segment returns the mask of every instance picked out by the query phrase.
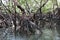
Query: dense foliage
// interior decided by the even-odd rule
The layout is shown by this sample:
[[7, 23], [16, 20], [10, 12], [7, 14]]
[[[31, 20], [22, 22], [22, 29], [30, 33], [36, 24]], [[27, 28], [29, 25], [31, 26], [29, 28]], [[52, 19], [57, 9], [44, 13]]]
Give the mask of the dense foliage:
[[[56, 25], [60, 25], [59, 20], [60, 19], [60, 16], [59, 16], [60, 14], [59, 14], [60, 12], [59, 11], [60, 11], [60, 8], [59, 8], [60, 4], [59, 4], [60, 2], [58, 0], [1, 0], [0, 3], [2, 5], [0, 6], [0, 28], [10, 28], [11, 26], [12, 30], [14, 30], [14, 32], [19, 31], [19, 32], [24, 34], [25, 33], [25, 34], [35, 34], [37, 32], [39, 34], [41, 33], [42, 34], [42, 30], [45, 27], [46, 24], [49, 24], [49, 27], [48, 27], [49, 29], [54, 29], [55, 27], [52, 26], [52, 24], [54, 25], [56, 23]], [[59, 27], [57, 27], [57, 30]], [[52, 23], [52, 22], [54, 22]], [[37, 31], [38, 31], [38, 32]]]

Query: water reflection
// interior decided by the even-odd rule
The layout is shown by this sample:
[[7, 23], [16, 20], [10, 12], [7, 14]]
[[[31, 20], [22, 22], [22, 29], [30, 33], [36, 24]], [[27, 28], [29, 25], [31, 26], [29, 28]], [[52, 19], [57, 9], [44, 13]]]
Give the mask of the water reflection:
[[41, 35], [36, 35], [38, 34], [34, 35], [27, 36], [25, 35], [19, 35], [19, 34], [18, 32], [16, 36], [15, 37], [14, 33], [7, 33], [4, 37], [4, 32], [6, 32], [2, 29], [0, 29], [0, 40], [60, 40], [60, 36], [59, 38], [58, 34], [56, 30], [46, 29], [41, 30], [43, 31], [43, 34]]

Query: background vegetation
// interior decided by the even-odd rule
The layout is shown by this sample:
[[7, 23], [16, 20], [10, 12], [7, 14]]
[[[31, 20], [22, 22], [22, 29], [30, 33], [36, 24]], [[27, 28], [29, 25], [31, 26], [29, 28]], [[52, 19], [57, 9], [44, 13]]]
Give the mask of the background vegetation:
[[[37, 10], [40, 6], [44, 4], [46, 0], [17, 0], [19, 4], [26, 10], [26, 12], [28, 13], [27, 10], [29, 10], [30, 12], [36, 12]], [[57, 6], [60, 7], [60, 0], [48, 0], [48, 2], [46, 3], [46, 5], [42, 8], [42, 11], [44, 13], [48, 12], [48, 11], [51, 11], [54, 10]], [[1, 5], [0, 7], [2, 8], [5, 8], [3, 7], [2, 3], [4, 4], [5, 6], [7, 6], [9, 10], [10, 9], [11, 11], [14, 11], [13, 9], [14, 9], [13, 6], [14, 5], [13, 0], [2, 0], [2, 3], [0, 3]], [[21, 11], [16, 7], [16, 10], [19, 14]], [[1, 7], [2, 6], [2, 7]]]

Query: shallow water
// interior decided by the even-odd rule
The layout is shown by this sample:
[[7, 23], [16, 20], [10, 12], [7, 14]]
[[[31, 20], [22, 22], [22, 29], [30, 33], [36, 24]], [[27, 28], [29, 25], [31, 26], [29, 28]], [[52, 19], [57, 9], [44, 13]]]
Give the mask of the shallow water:
[[56, 30], [46, 29], [41, 30], [43, 31], [43, 34], [41, 35], [32, 35], [28, 36], [24, 35], [22, 36], [18, 34], [15, 36], [13, 33], [5, 32], [5, 28], [4, 30], [2, 29], [0, 29], [0, 40], [60, 40], [60, 38]]

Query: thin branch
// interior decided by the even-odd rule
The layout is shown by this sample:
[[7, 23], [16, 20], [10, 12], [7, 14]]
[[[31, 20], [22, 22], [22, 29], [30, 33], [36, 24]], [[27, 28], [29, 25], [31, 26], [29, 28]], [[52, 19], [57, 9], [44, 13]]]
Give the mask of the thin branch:
[[25, 10], [19, 5], [16, 6], [24, 13], [22, 14], [25, 14]]
[[24, 15], [25, 13], [25, 9], [21, 7], [22, 6], [18, 4], [17, 0], [16, 1], [14, 0], [15, 5], [23, 12]]
[[36, 12], [38, 12], [40, 10], [41, 12], [41, 8], [45, 6], [48, 1], [48, 0], [39, 8], [38, 9]]
[[58, 1], [56, 0], [56, 3], [58, 9]]
[[26, 0], [25, 0], [26, 2], [26, 6], [27, 8], [26, 9], [29, 14], [31, 13], [30, 10], [30, 8]]
[[37, 4], [40, 6], [38, 2], [35, 0], [34, 0], [36, 3]]
[[9, 13], [11, 13], [11, 12], [2, 2], [1, 0], [1, 2], [2, 4]]

